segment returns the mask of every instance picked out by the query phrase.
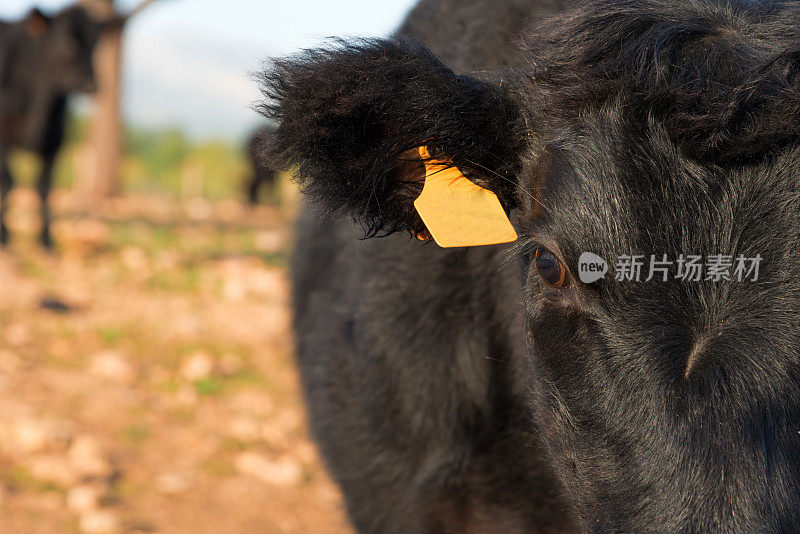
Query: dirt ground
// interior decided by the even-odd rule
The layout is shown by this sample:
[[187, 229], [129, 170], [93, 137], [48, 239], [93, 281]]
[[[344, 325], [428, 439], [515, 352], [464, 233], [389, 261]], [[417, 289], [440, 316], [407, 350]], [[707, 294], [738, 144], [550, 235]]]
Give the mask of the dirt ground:
[[47, 255], [36, 246], [38, 204], [33, 191], [22, 189], [12, 195], [12, 245], [0, 255], [0, 533], [28, 534], [51, 533], [335, 533], [348, 532], [339, 493], [326, 475], [307, 432], [291, 352], [286, 261], [289, 232], [286, 217], [273, 207], [249, 209], [234, 201], [211, 203], [199, 200], [178, 203], [159, 196], [127, 197], [96, 206], [63, 191], [54, 195], [56, 252]]

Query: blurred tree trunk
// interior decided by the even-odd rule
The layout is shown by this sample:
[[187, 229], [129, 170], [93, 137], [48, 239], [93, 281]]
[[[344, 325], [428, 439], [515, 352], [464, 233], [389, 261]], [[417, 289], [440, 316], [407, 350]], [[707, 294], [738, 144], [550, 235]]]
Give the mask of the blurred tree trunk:
[[122, 160], [123, 129], [120, 106], [121, 90], [121, 61], [123, 25], [113, 24], [104, 30], [95, 50], [95, 74], [97, 82], [97, 92], [95, 96], [95, 107], [89, 131], [90, 155], [93, 161], [89, 168], [93, 176], [89, 177], [88, 192], [94, 197], [111, 197], [120, 191], [120, 171]]
[[119, 12], [113, 0], [81, 0], [82, 4], [98, 19], [110, 22], [105, 28], [96, 47], [94, 61], [97, 90], [93, 115], [90, 120], [86, 172], [80, 181], [79, 187], [92, 197], [110, 197], [120, 192], [120, 173], [123, 155], [123, 125], [120, 102], [121, 98], [122, 56], [123, 35], [126, 23], [156, 0], [143, 0], [134, 8], [124, 15]]

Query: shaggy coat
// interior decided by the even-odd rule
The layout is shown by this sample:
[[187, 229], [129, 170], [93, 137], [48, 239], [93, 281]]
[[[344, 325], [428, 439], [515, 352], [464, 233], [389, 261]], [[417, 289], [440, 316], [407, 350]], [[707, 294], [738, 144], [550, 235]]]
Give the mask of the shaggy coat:
[[[276, 154], [295, 166], [311, 204], [299, 224], [293, 268], [297, 352], [314, 436], [333, 475], [343, 490], [351, 520], [360, 532], [786, 532], [800, 530], [800, 239], [800, 2], [603, 0], [564, 10], [558, 2], [423, 0], [390, 39], [342, 41], [277, 62], [264, 78], [264, 113], [278, 122]], [[413, 149], [427, 144], [435, 157], [448, 157], [469, 179], [496, 192], [521, 237], [510, 245], [447, 249], [409, 237], [425, 229], [412, 204], [422, 187], [421, 164]], [[668, 280], [629, 282], [610, 276], [588, 285], [577, 279], [578, 257], [587, 250], [608, 259], [631, 254], [762, 257], [758, 279], [679, 279], [673, 264]], [[557, 259], [566, 281], [554, 288], [537, 258], [544, 252]]]

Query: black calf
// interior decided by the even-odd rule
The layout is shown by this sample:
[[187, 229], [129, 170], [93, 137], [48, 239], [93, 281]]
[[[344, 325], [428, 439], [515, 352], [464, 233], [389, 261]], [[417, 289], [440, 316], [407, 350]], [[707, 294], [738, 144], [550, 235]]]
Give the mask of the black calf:
[[20, 22], [0, 25], [0, 245], [7, 244], [9, 236], [5, 221], [9, 193], [14, 183], [8, 165], [10, 152], [15, 149], [24, 149], [36, 152], [43, 162], [36, 188], [41, 200], [42, 225], [40, 239], [42, 245], [48, 248], [52, 246], [48, 197], [52, 184], [52, 172], [57, 154], [63, 141], [67, 100], [69, 93], [94, 90], [94, 77], [92, 67], [92, 52], [101, 27], [91, 20], [82, 8], [72, 6], [50, 18], [36, 9]]
[[[800, 2], [613, 0], [594, 2], [537, 24], [538, 7], [528, 2], [422, 1], [400, 31], [430, 44], [435, 54], [406, 38], [341, 43], [279, 62], [265, 76], [266, 114], [278, 122], [278, 148], [285, 163], [300, 165], [300, 179], [313, 205], [301, 221], [293, 265], [297, 352], [314, 434], [334, 477], [343, 488], [351, 519], [361, 532], [792, 532], [800, 530], [800, 51]], [[416, 236], [428, 229], [413, 206], [425, 180], [417, 148], [426, 144], [435, 159], [455, 164], [469, 180], [496, 193], [519, 233], [517, 244], [444, 249], [401, 233], [370, 240], [334, 215], [348, 214], [370, 231], [410, 230]], [[578, 260], [588, 251], [610, 263], [607, 277], [583, 282]], [[736, 259], [760, 259], [760, 272], [736, 277]], [[637, 282], [625, 266], [636, 254], [647, 258]], [[686, 276], [688, 257], [699, 256], [701, 276]], [[664, 271], [647, 274], [665, 255]]]

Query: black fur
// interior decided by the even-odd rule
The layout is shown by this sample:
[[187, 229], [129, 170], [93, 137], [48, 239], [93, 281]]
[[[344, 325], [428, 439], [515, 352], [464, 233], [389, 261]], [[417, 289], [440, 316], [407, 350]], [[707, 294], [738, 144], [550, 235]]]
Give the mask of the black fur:
[[[539, 23], [539, 8], [550, 13], [553, 5], [532, 5], [524, 16], [514, 0], [489, 5], [483, 0], [460, 3], [433, 0], [421, 3], [402, 28], [432, 46], [453, 72], [404, 38], [346, 44], [283, 63], [269, 76], [270, 113], [288, 126], [278, 130], [282, 152], [301, 165], [306, 189], [327, 215], [309, 209], [301, 220], [293, 265], [295, 325], [298, 357], [314, 434], [332, 473], [343, 489], [352, 521], [361, 532], [792, 532], [800, 529], [800, 147], [797, 142], [797, 43], [800, 36], [800, 2], [708, 1], [595, 1]], [[518, 244], [449, 250], [399, 236], [357, 242], [351, 223], [334, 220], [330, 212], [349, 213], [385, 228], [407, 225], [414, 195], [405, 182], [419, 180], [413, 165], [397, 158], [416, 143], [419, 123], [436, 131], [437, 149], [502, 196], [520, 235]], [[587, 286], [575, 278], [578, 256], [587, 250], [612, 260], [621, 254], [763, 256], [758, 281], [682, 281], [623, 283], [611, 277]], [[529, 254], [545, 247], [567, 268], [568, 284], [561, 290], [543, 283]], [[468, 81], [506, 112], [486, 122], [494, 106], [451, 106], [469, 71], [484, 81]], [[401, 82], [428, 91], [427, 107], [409, 97]]]
[[42, 246], [52, 247], [48, 198], [52, 183], [52, 173], [56, 157], [64, 138], [68, 94], [75, 92], [94, 90], [94, 75], [92, 65], [92, 53], [102, 26], [91, 19], [82, 7], [72, 6], [50, 17], [35, 9], [20, 22], [0, 24], [0, 246], [7, 244], [9, 236], [4, 217], [13, 181], [8, 165], [9, 153], [15, 149], [26, 149], [37, 153], [43, 161], [37, 185], [41, 203], [42, 228], [40, 238]]
[[366, 225], [371, 232], [408, 228], [417, 233], [425, 228], [410, 205], [422, 190], [421, 175], [409, 180], [409, 162], [420, 160], [417, 154], [405, 154], [424, 144], [428, 144], [433, 155], [443, 153], [466, 172], [473, 171], [492, 184], [503, 200], [512, 200], [513, 184], [510, 180], [518, 168], [522, 147], [522, 125], [518, 110], [502, 89], [452, 72], [422, 46], [399, 38], [395, 41], [369, 40], [339, 44], [332, 48], [308, 51], [293, 59], [275, 61], [275, 67], [264, 76], [264, 91], [270, 98], [262, 110], [278, 122], [278, 159], [288, 165], [298, 165], [300, 181], [309, 196], [336, 212], [345, 212]]
[[800, 131], [800, 47], [797, 23], [800, 18], [800, 6], [793, 2], [740, 2], [723, 0], [674, 2], [669, 5], [638, 0], [596, 2], [537, 27], [529, 44], [527, 57], [534, 67], [531, 73], [542, 108], [567, 119], [576, 117], [585, 106], [616, 102], [643, 115], [650, 114], [662, 122], [669, 136], [691, 156], [719, 163], [757, 157], [795, 142]]
[[273, 126], [262, 126], [251, 135], [247, 143], [246, 154], [250, 163], [251, 173], [245, 184], [245, 192], [247, 201], [252, 205], [258, 204], [261, 190], [266, 188], [269, 198], [274, 198], [277, 185], [277, 174], [278, 170], [272, 160], [264, 155], [272, 144], [272, 140], [276, 134]]

